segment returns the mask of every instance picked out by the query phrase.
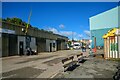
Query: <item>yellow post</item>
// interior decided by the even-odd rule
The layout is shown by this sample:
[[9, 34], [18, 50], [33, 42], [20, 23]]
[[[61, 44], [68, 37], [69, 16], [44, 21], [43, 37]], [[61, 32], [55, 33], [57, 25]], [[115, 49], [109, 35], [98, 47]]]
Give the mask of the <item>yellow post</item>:
[[109, 60], [110, 57], [110, 38], [108, 36], [107, 41], [107, 54]]
[[107, 46], [106, 42], [107, 40], [108, 39], [104, 38], [104, 56], [105, 60], [107, 58], [107, 54], [106, 54], [107, 52], [106, 47], [107, 47], [106, 44]]
[[29, 25], [30, 21], [31, 13], [32, 15], [32, 11], [31, 9], [28, 19], [28, 23], [26, 27], [25, 34], [28, 32]]

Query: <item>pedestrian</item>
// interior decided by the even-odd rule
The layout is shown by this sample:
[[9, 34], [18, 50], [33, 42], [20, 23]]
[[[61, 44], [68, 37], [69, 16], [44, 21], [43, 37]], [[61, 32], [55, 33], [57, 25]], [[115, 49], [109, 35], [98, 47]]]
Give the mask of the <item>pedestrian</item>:
[[84, 52], [84, 46], [82, 46], [82, 52]]
[[86, 46], [84, 46], [84, 50], [86, 53]]

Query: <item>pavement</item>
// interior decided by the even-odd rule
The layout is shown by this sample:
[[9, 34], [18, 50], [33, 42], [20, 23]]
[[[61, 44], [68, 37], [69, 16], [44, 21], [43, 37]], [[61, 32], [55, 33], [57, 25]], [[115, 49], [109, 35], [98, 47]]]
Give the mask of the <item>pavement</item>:
[[[98, 78], [100, 77], [111, 78], [116, 71], [116, 67], [118, 63], [119, 62], [105, 60], [100, 58], [88, 57], [89, 55], [89, 50], [88, 50], [82, 54], [85, 56], [87, 56], [86, 61], [84, 63], [80, 63], [80, 65], [78, 66], [72, 71], [63, 72], [63, 69], [61, 61], [63, 58], [74, 55], [82, 53], [81, 52], [81, 50], [60, 50], [62, 51], [50, 52], [46, 52], [37, 54], [39, 55], [23, 56], [16, 56], [6, 57], [2, 58], [2, 78]], [[99, 51], [100, 53], [102, 52], [100, 51]]]
[[[82, 79], [86, 78], [99, 79], [113, 79], [113, 77], [115, 73], [117, 70], [116, 68], [120, 62], [116, 61], [105, 60], [104, 58], [98, 57], [94, 57], [90, 56], [84, 59], [86, 60], [82, 63], [79, 63], [81, 64], [74, 69], [75, 70], [64, 72], [59, 73], [55, 76], [53, 77], [56, 78], [84, 78]], [[97, 54], [99, 54], [103, 53], [103, 50], [97, 50]]]
[[[61, 50], [63, 51], [52, 52], [48, 53], [50, 52], [39, 53], [38, 55], [24, 56], [16, 56], [6, 57], [2, 58], [2, 78], [49, 78], [51, 77], [60, 71], [62, 71], [63, 70], [61, 60], [66, 57], [69, 56], [79, 54], [81, 53], [81, 50]], [[36, 72], [37, 71], [39, 72]]]

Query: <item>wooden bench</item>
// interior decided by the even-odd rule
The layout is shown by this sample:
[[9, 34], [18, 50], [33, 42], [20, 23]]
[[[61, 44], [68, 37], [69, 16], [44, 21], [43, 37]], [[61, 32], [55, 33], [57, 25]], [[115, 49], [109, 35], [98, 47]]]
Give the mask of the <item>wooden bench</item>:
[[78, 62], [79, 64], [82, 60], [83, 62], [83, 59], [86, 57], [82, 55], [84, 54], [82, 53], [77, 55]]
[[75, 62], [74, 60], [73, 62], [74, 56], [70, 56], [72, 57], [68, 57], [62, 60], [62, 63], [64, 68], [64, 72], [69, 68], [70, 68], [77, 64], [76, 60]]

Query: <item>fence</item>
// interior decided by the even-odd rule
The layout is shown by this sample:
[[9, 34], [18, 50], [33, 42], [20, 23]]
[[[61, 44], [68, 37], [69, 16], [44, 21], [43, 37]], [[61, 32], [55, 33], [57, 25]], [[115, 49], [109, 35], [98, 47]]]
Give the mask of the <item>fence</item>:
[[108, 31], [108, 33], [103, 36], [104, 40], [104, 57], [105, 59], [116, 58], [120, 58], [120, 44], [119, 46], [120, 42], [120, 29], [115, 28], [113, 29]]

